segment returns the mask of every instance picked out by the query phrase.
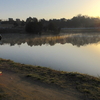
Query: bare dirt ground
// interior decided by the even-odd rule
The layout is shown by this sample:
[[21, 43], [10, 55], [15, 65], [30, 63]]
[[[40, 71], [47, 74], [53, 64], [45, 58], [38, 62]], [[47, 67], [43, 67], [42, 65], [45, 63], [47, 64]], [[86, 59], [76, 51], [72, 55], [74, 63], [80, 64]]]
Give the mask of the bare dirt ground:
[[56, 86], [49, 85], [44, 83], [33, 81], [30, 80], [32, 79], [28, 79], [22, 76], [22, 77], [16, 73], [10, 71], [4, 70], [2, 70], [3, 74], [0, 77], [0, 84], [3, 88], [3, 89], [8, 96], [8, 99], [6, 100], [84, 100], [81, 98], [84, 96], [75, 89], [71, 88], [70, 87], [66, 89], [62, 89]]

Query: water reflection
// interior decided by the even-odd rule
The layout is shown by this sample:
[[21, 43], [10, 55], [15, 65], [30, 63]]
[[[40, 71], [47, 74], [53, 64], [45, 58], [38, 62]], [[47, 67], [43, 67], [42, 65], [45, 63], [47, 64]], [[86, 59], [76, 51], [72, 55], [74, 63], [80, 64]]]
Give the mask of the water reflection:
[[58, 70], [68, 71], [72, 71], [77, 72], [84, 73], [97, 76], [98, 75], [100, 75], [100, 43], [99, 45], [100, 38], [100, 34], [98, 33], [91, 33], [93, 34], [87, 33], [83, 33], [85, 34], [80, 33], [74, 34], [74, 33], [72, 34], [62, 34], [55, 36], [49, 35], [48, 37], [47, 35], [41, 36], [35, 36], [27, 34], [2, 34], [3, 39], [2, 37], [0, 48], [0, 58], [9, 59], [10, 59], [16, 62], [27, 64], [42, 66], [47, 67]]
[[63, 44], [67, 43], [71, 43], [71, 44], [79, 47], [82, 46], [89, 44], [98, 43], [100, 40], [100, 33], [91, 33], [93, 34], [89, 33], [88, 34], [84, 33], [85, 34], [79, 33], [80, 34], [76, 33], [78, 34], [69, 34], [63, 35], [51, 36], [53, 35], [45, 36], [47, 35], [41, 36], [37, 36], [26, 34], [2, 34], [3, 37], [1, 45], [8, 44], [10, 44], [10, 46], [14, 46], [15, 44], [20, 45], [21, 45], [21, 44], [26, 42], [29, 46], [36, 46], [40, 45], [39, 46], [43, 45], [47, 44], [45, 45], [50, 45], [52, 46], [56, 44], [57, 43]]

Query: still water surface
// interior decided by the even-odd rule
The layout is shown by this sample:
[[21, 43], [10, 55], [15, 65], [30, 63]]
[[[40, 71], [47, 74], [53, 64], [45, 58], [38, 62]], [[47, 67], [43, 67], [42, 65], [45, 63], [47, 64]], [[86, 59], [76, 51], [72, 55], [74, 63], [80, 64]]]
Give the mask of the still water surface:
[[100, 37], [100, 33], [80, 33], [74, 34], [74, 33], [72, 34], [66, 34], [55, 36], [50, 36], [52, 35], [46, 36], [34, 36], [26, 34], [2, 34], [3, 38], [0, 42], [1, 42], [0, 47], [0, 58], [9, 59], [10, 59], [16, 62], [33, 65], [48, 67], [54, 69], [64, 71], [78, 72], [92, 75], [96, 76], [100, 75]]

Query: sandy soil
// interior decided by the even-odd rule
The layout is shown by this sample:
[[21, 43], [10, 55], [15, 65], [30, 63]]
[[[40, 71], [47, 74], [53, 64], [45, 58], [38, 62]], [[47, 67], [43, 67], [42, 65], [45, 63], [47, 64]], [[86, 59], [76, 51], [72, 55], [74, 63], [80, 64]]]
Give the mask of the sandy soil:
[[26, 77], [21, 76], [16, 73], [10, 71], [4, 70], [2, 70], [3, 73], [0, 77], [0, 84], [2, 85], [3, 89], [8, 96], [8, 99], [6, 100], [83, 100], [82, 97], [83, 95], [76, 90], [72, 88], [62, 89], [56, 86], [54, 86], [43, 83], [35, 81], [33, 81], [30, 79], [24, 78]]

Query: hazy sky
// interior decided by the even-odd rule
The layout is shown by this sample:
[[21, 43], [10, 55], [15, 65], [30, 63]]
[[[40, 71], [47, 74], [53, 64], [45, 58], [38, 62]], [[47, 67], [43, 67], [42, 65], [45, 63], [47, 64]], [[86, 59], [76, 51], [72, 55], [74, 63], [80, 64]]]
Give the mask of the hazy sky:
[[0, 19], [4, 19], [13, 18], [13, 19], [20, 18], [22, 21], [22, 19], [26, 20], [26, 18], [31, 17], [37, 17], [39, 19], [45, 18], [46, 19], [51, 19], [55, 18], [57, 19], [64, 18], [69, 19], [79, 14], [93, 16], [95, 17], [100, 16], [100, 0], [0, 0]]

